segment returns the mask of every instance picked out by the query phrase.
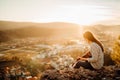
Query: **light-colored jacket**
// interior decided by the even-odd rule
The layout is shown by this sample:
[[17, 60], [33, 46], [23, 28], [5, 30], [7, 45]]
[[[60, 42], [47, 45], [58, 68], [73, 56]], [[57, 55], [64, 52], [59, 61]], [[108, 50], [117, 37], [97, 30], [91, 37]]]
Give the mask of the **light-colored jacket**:
[[91, 62], [90, 63], [94, 69], [101, 69], [99, 68], [103, 67], [104, 61], [104, 54], [101, 48], [97, 43], [94, 42], [90, 44], [90, 52], [92, 56], [93, 57], [86, 59], [89, 61], [87, 62]]

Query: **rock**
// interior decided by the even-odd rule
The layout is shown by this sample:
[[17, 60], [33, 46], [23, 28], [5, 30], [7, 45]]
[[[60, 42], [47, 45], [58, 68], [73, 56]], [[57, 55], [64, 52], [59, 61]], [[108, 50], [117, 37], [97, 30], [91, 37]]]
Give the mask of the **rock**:
[[41, 80], [120, 80], [120, 74], [119, 76], [120, 67], [118, 66], [104, 66], [102, 69], [98, 70], [91, 70], [85, 69], [81, 67], [78, 69], [71, 69], [57, 70], [48, 70], [44, 72], [43, 73], [41, 77]]

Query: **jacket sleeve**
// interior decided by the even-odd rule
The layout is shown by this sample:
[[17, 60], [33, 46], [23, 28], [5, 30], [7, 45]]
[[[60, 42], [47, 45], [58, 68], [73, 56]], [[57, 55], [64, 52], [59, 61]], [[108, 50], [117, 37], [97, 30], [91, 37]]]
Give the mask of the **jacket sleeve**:
[[97, 62], [98, 60], [99, 52], [99, 48], [94, 44], [93, 43], [90, 47], [90, 52], [92, 56], [92, 57], [87, 59], [89, 63], [90, 62]]

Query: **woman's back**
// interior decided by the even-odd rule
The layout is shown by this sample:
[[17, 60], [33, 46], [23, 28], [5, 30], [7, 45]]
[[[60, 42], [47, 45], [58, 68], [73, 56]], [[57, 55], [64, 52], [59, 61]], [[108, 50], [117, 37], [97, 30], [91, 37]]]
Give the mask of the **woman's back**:
[[99, 69], [103, 66], [104, 62], [104, 54], [101, 48], [97, 43], [93, 42], [90, 44], [90, 52], [92, 56], [91, 58], [88, 58], [88, 60], [95, 69]]

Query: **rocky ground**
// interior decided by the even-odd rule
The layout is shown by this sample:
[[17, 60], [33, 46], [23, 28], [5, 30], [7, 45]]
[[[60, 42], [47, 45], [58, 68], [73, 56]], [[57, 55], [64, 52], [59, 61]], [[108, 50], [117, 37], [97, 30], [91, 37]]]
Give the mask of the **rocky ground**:
[[118, 65], [114, 66], [104, 66], [102, 69], [98, 70], [90, 70], [82, 68], [82, 67], [78, 69], [72, 69], [58, 70], [48, 70], [42, 73], [41, 80], [120, 80], [120, 66], [116, 66]]

